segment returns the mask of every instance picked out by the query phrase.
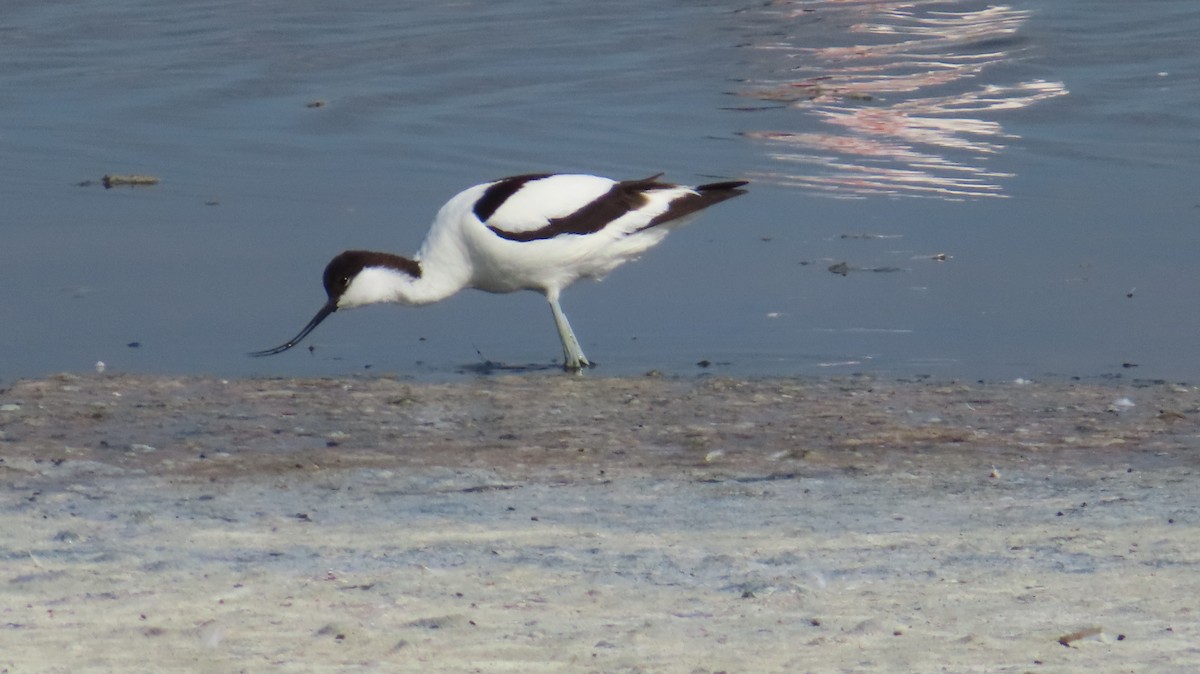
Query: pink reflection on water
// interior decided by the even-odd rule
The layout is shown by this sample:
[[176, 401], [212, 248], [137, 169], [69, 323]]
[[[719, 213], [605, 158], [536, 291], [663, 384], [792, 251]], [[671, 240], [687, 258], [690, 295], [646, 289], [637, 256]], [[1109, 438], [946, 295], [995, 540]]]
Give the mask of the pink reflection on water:
[[[1010, 175], [984, 168], [987, 157], [999, 153], [1014, 136], [987, 116], [996, 111], [1018, 109], [1068, 93], [1062, 83], [1036, 80], [1003, 85], [982, 81], [991, 67], [1017, 59], [1020, 32], [1029, 14], [1003, 5], [953, 11], [954, 3], [928, 1], [888, 2], [861, 0], [778, 0], [761, 10], [773, 29], [796, 21], [796, 32], [749, 44], [764, 56], [767, 70], [781, 75], [747, 83], [739, 95], [783, 103], [807, 115], [797, 121], [803, 130], [750, 130], [743, 135], [768, 146], [771, 158], [796, 167], [761, 173], [757, 178], [842, 196], [864, 196], [869, 194], [920, 195], [955, 199], [1004, 196], [998, 181]], [[830, 32], [822, 36], [824, 42], [846, 41], [851, 44], [805, 48], [817, 23]]]

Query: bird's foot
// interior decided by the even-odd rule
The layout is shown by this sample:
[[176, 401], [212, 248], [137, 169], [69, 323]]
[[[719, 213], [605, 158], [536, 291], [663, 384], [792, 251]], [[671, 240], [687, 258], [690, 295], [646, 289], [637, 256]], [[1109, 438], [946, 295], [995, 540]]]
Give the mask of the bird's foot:
[[577, 374], [581, 373], [583, 370], [595, 367], [595, 364], [582, 355], [577, 358], [569, 359], [565, 360], [563, 367], [564, 371]]

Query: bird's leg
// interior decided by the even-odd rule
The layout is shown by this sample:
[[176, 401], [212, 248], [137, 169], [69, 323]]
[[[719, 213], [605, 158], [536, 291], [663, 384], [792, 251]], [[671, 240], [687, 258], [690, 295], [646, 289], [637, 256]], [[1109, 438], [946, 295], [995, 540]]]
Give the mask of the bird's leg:
[[592, 366], [591, 362], [586, 358], [568, 321], [559, 304], [557, 291], [548, 291], [547, 295], [562, 344], [564, 352], [564, 370], [576, 372]]

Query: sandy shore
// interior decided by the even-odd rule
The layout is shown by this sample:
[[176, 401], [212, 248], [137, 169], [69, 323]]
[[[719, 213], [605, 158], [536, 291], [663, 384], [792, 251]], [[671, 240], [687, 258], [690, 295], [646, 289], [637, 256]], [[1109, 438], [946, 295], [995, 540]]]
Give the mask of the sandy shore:
[[0, 394], [0, 672], [333, 672], [356, 671], [487, 672], [1200, 672], [1200, 389], [1163, 382], [972, 384], [851, 378], [838, 380], [616, 379], [546, 375], [427, 385], [391, 380], [218, 380], [95, 375], [19, 382]]

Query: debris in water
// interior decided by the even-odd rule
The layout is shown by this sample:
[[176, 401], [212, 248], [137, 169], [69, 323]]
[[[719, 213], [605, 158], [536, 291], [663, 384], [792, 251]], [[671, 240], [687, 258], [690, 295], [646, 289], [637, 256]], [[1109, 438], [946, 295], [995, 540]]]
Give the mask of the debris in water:
[[846, 276], [853, 271], [861, 271], [879, 273], [892, 273], [904, 271], [902, 268], [891, 266], [867, 268], [861, 267], [851, 267], [845, 262], [839, 262], [828, 267], [828, 271], [835, 274]]
[[863, 232], [861, 233], [844, 233], [839, 236], [840, 239], [895, 239], [902, 238], [902, 235], [896, 234], [884, 234]]
[[158, 177], [146, 175], [125, 175], [105, 174], [102, 179], [102, 183], [107, 190], [119, 186], [149, 186], [156, 185], [160, 182]]

